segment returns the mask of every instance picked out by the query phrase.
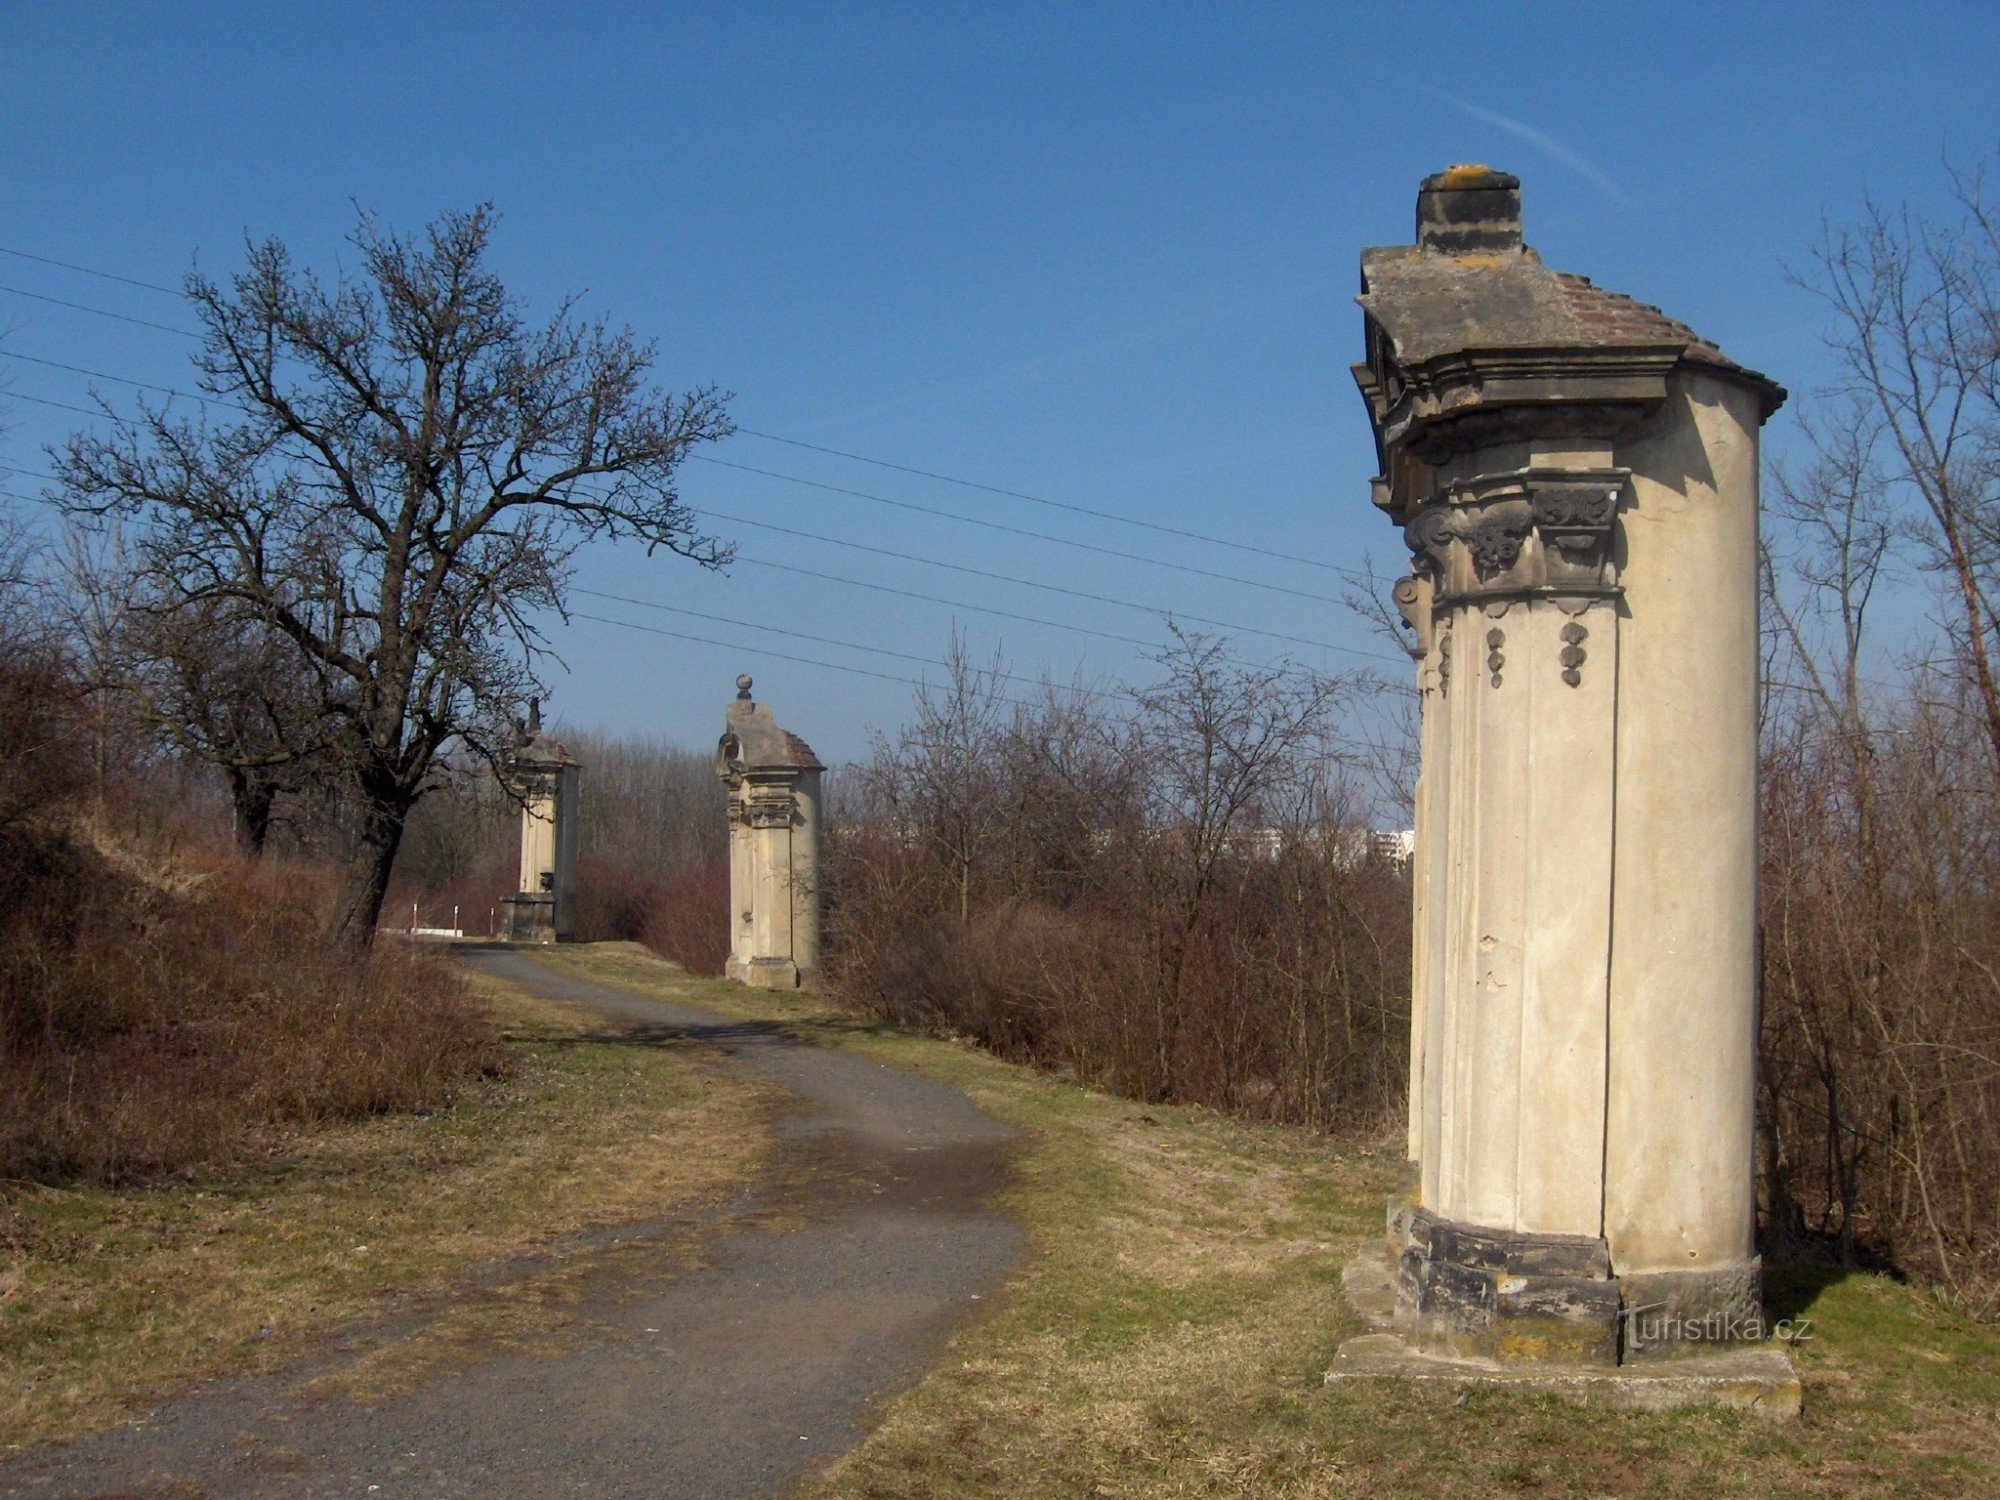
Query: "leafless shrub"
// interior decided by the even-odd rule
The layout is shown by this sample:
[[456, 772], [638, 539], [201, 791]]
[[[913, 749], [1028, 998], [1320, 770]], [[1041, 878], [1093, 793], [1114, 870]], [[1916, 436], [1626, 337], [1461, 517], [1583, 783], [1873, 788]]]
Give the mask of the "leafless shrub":
[[[1841, 380], [1808, 414], [1809, 459], [1775, 475], [1771, 555], [1766, 566], [1768, 653], [1763, 809], [1763, 1043], [1760, 1069], [1762, 1181], [1768, 1248], [1775, 1254], [1886, 1261], [1939, 1286], [1974, 1314], [2000, 1313], [2000, 697], [1993, 686], [2000, 529], [2000, 401], [2000, 249], [1990, 194], [1976, 172], [1957, 178], [1961, 220], [1941, 225], [1872, 204], [1859, 225], [1827, 231], [1810, 281], [1832, 308]], [[1898, 569], [1932, 586], [1936, 633], [1893, 656], [1873, 647], [1875, 601]]]
[[974, 664], [955, 642], [947, 681], [922, 696], [911, 728], [882, 740], [855, 778], [858, 796], [829, 838], [829, 958], [832, 985], [855, 1004], [899, 1021], [974, 1039], [1004, 1057], [1052, 1068], [1143, 1099], [1202, 1102], [1244, 1113], [1321, 1125], [1380, 1122], [1400, 1098], [1407, 1027], [1407, 894], [1401, 870], [1370, 858], [1330, 735], [1333, 716], [1357, 684], [1233, 662], [1217, 643], [1186, 636], [1161, 660], [1162, 680], [1145, 690], [1047, 685], [1026, 704], [1004, 698], [1000, 663]]
[[493, 1033], [449, 969], [436, 957], [385, 945], [356, 967], [326, 949], [323, 924], [334, 893], [329, 871], [275, 859], [259, 869], [220, 852], [179, 889], [112, 866], [86, 845], [44, 830], [0, 845], [14, 916], [0, 940], [0, 1178], [126, 1182], [194, 1172], [229, 1160], [271, 1127], [443, 1106], [500, 1059]]

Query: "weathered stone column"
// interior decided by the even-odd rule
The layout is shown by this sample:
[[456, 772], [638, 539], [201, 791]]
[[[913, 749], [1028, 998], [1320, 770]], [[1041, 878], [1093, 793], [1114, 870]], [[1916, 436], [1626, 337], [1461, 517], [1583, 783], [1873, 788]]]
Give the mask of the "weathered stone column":
[[1609, 1363], [1757, 1335], [1761, 1328], [1752, 1177], [1755, 1008], [1758, 436], [1785, 393], [1653, 308], [1550, 269], [1522, 242], [1518, 179], [1480, 167], [1454, 167], [1422, 184], [1415, 245], [1363, 251], [1367, 360], [1354, 368], [1374, 426], [1381, 468], [1373, 499], [1402, 530], [1414, 563], [1394, 595], [1411, 629], [1422, 706], [1416, 811], [1409, 1200], [1392, 1218], [1400, 1324], [1431, 1348], [1491, 1358]]
[[542, 730], [538, 703], [530, 703], [530, 715], [507, 762], [506, 776], [521, 805], [521, 841], [517, 892], [502, 897], [502, 936], [511, 941], [534, 942], [566, 941], [571, 937], [576, 875], [577, 813], [581, 763], [562, 745]]
[[758, 987], [779, 989], [811, 984], [817, 976], [820, 919], [818, 863], [819, 788], [823, 767], [803, 740], [777, 727], [769, 707], [751, 701], [752, 678], [742, 675], [718, 749], [716, 769], [729, 791], [731, 952], [726, 971], [728, 976]]

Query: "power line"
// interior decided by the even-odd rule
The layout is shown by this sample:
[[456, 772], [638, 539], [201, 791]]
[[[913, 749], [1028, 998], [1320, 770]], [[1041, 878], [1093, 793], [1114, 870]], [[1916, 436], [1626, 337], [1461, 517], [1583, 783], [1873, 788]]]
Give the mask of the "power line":
[[[1373, 582], [1358, 570], [1287, 552], [1068, 501], [1064, 501], [751, 428], [738, 427], [742, 435], [910, 475], [1236, 551], [1313, 568], [1365, 582]], [[186, 290], [0, 245], [0, 253], [106, 280], [138, 287], [186, 299]], [[194, 339], [202, 337], [199, 333], [10, 287], [0, 287], [16, 294]]]
[[[697, 461], [778, 480], [1077, 549], [1292, 596], [1323, 604], [1339, 604], [1325, 596], [1167, 560], [1154, 558], [983, 519], [700, 454], [689, 455]], [[0, 355], [91, 378], [108, 380], [205, 404], [218, 404], [250, 414], [245, 407], [157, 382], [145, 381], [2, 349]], [[733, 519], [718, 512], [710, 512], [723, 519]], [[736, 522], [755, 526], [759, 522]]]
[[71, 404], [9, 390], [5, 394], [6, 399], [27, 401], [35, 404], [94, 418], [103, 418], [107, 414], [101, 410], [92, 410]]
[[1352, 574], [1354, 570], [1273, 549], [1069, 502], [1062, 501], [813, 443], [740, 426], [736, 430], [743, 435], [1028, 502], [1257, 555], [1342, 574]]
[[1044, 627], [1058, 629], [1151, 650], [1157, 649], [1160, 643], [1085, 626], [942, 597], [889, 585], [855, 579], [739, 553], [733, 561], [852, 587]]
[[1312, 592], [1055, 535], [903, 500], [774, 471], [702, 454], [689, 455], [697, 461], [966, 524], [1085, 551], [1326, 604], [1341, 602]]
[[183, 297], [187, 294], [184, 289], [92, 268], [71, 262], [6, 247], [0, 247], [0, 254], [53, 266], [106, 280]]
[[[1148, 650], [1158, 649], [1160, 642], [1067, 622], [930, 594], [738, 553], [734, 562], [867, 591], [876, 592], [953, 609], [987, 615], [1020, 623], [1060, 630]], [[55, 476], [12, 467], [7, 471], [21, 477], [59, 483]], [[36, 498], [14, 493], [13, 498], [31, 500]], [[83, 408], [62, 408], [82, 412]]]
[[1272, 631], [1041, 582], [956, 563], [948, 562], [742, 517], [704, 506], [697, 513], [735, 525], [743, 525], [922, 565], [936, 567], [1020, 586], [1034, 588], [1081, 600], [1133, 610], [1150, 615], [1179, 616], [1191, 622], [1333, 652], [1386, 661], [1396, 660], [1387, 655]]
[[[696, 512], [733, 525], [746, 526], [903, 561], [950, 570], [1018, 586], [1033, 588], [1072, 598], [1155, 615], [1180, 614], [1182, 618], [1211, 627], [1367, 659], [1394, 661], [1388, 655], [1237, 623], [1056, 585], [963, 564], [877, 547], [745, 517], [702, 506]], [[13, 357], [91, 377], [115, 380], [206, 404], [213, 399], [160, 383], [145, 382], [48, 360], [1, 351]], [[21, 398], [94, 417], [103, 414], [35, 397]]]
[[[852, 588], [938, 605], [949, 609], [977, 613], [1039, 627], [1060, 630], [1148, 650], [1158, 649], [1160, 642], [1062, 620], [1058, 620], [840, 575], [739, 552], [732, 561]], [[14, 467], [8, 471], [22, 477], [58, 483], [56, 476]], [[99, 415], [81, 408], [44, 403], [88, 415]]]
[[[738, 553], [733, 561], [853, 588], [870, 591], [1047, 628], [1056, 629], [1150, 650], [1159, 649], [1159, 642], [1080, 625], [866, 581]], [[652, 608], [669, 609], [673, 607], [578, 588], [577, 592]], [[818, 637], [801, 637], [897, 657], [901, 653]], [[14, 467], [8, 471], [19, 476], [56, 484], [55, 476]], [[44, 503], [40, 498], [0, 489], [0, 494], [32, 503]], [[748, 628], [771, 629], [774, 633], [794, 635], [801, 633], [748, 624]], [[698, 613], [693, 611], [672, 610], [677, 613]], [[930, 658], [909, 658], [929, 662]], [[82, 408], [63, 408], [78, 411]]]
[[[816, 643], [879, 655], [919, 664], [949, 669], [949, 664], [935, 658], [747, 621], [733, 619], [715, 614], [573, 585], [571, 592], [594, 598], [761, 631]], [[1122, 689], [1073, 689], [1084, 697], [1114, 696], [1139, 701], [1137, 695]], [[981, 668], [983, 674], [1011, 682], [1032, 682], [1037, 680], [1013, 673]]]
[[[922, 690], [929, 685], [923, 680], [739, 643], [580, 611], [570, 611], [568, 617], [689, 642], [892, 682]], [[1328, 742], [1370, 754], [1377, 753], [1379, 747], [1350, 737], [1328, 734]], [[1012, 706], [1034, 709], [1042, 705], [1034, 701], [996, 692], [995, 698]], [[1014, 681], [1024, 680], [1015, 675], [975, 668], [976, 674]], [[910, 658], [949, 671], [951, 664], [934, 658]], [[1122, 689], [1118, 695], [1143, 703], [1141, 696]], [[659, 607], [640, 600], [623, 600], [646, 607]], [[596, 597], [620, 597], [592, 594]]]
[[84, 312], [154, 330], [171, 333], [192, 340], [200, 341], [202, 335], [189, 330], [67, 300], [6, 285], [0, 285], [0, 291], [42, 302]]
[[569, 617], [675, 639], [708, 645], [749, 654], [766, 656], [823, 669], [850, 673], [921, 688], [924, 684], [919, 680], [883, 672], [763, 648], [748, 646], [689, 633], [572, 610]]
[[217, 404], [251, 415], [256, 415], [250, 409], [220, 398], [187, 391], [170, 385], [127, 377], [34, 356], [12, 350], [0, 349], [0, 356], [80, 375], [94, 379], [100, 379], [183, 398], [205, 405]]

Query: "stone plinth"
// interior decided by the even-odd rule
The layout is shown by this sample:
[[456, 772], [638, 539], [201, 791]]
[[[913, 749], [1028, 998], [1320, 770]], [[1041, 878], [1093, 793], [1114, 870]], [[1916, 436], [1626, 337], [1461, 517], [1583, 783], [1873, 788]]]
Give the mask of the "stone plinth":
[[1796, 1417], [1801, 1410], [1802, 1384], [1786, 1352], [1769, 1344], [1682, 1347], [1677, 1357], [1613, 1367], [1600, 1361], [1452, 1356], [1395, 1331], [1398, 1298], [1395, 1267], [1379, 1246], [1359, 1258], [1343, 1272], [1343, 1287], [1352, 1305], [1376, 1331], [1343, 1341], [1324, 1381], [1330, 1386], [1358, 1381], [1397, 1380], [1465, 1389], [1496, 1389], [1558, 1394], [1590, 1405], [1656, 1411], [1695, 1405], [1724, 1405], [1776, 1420]]
[[500, 899], [500, 936], [504, 941], [524, 943], [553, 943], [556, 939], [555, 915], [556, 905], [553, 894], [527, 893], [504, 894]]
[[1422, 707], [1416, 817], [1409, 1198], [1392, 1216], [1397, 1324], [1422, 1351], [1454, 1358], [1603, 1368], [1711, 1350], [1712, 1341], [1633, 1338], [1634, 1316], [1653, 1309], [1667, 1329], [1703, 1323], [1761, 1337], [1754, 1213], [1758, 433], [1784, 392], [1654, 309], [1549, 268], [1521, 240], [1518, 180], [1483, 168], [1454, 168], [1424, 182], [1415, 245], [1363, 251], [1367, 360], [1355, 367], [1382, 463], [1372, 499], [1401, 530], [1413, 563], [1393, 593], [1409, 629]]
[[580, 761], [541, 727], [539, 703], [531, 703], [530, 714], [505, 762], [507, 785], [522, 807], [518, 891], [503, 898], [502, 936], [511, 941], [548, 943], [570, 939], [575, 895]]
[[731, 949], [726, 976], [759, 988], [788, 989], [811, 984], [816, 977], [820, 929], [818, 837], [821, 764], [804, 741], [778, 727], [768, 706], [752, 702], [750, 677], [738, 678], [739, 695], [729, 706], [715, 766], [729, 792]]

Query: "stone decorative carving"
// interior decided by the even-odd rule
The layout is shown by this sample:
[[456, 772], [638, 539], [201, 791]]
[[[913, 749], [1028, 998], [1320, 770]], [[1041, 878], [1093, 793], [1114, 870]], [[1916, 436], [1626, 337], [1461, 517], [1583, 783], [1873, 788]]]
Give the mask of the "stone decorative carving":
[[1488, 508], [1468, 525], [1462, 521], [1459, 530], [1481, 578], [1512, 569], [1519, 560], [1532, 517], [1531, 509], [1513, 502], [1504, 502]]
[[1553, 484], [1536, 487], [1532, 501], [1535, 523], [1543, 539], [1557, 548], [1564, 562], [1577, 566], [1586, 565], [1609, 538], [1617, 506], [1618, 488], [1608, 484]]
[[1431, 607], [1444, 611], [1462, 601], [1475, 601], [1496, 617], [1510, 601], [1548, 599], [1572, 614], [1619, 593], [1610, 546], [1626, 476], [1624, 470], [1560, 470], [1532, 468], [1478, 475], [1430, 496], [1404, 526], [1404, 540], [1413, 553], [1413, 576], [1432, 581]]
[[746, 826], [755, 829], [769, 829], [790, 827], [795, 813], [788, 793], [783, 800], [760, 798], [747, 800], [744, 806], [742, 819]]
[[1562, 667], [1562, 680], [1571, 687], [1580, 686], [1580, 669], [1586, 658], [1586, 653], [1581, 644], [1588, 634], [1588, 630], [1574, 618], [1563, 624], [1560, 635], [1565, 644], [1559, 654]]
[[1426, 506], [1404, 530], [1405, 541], [1414, 555], [1414, 566], [1419, 570], [1442, 574], [1449, 557], [1450, 545], [1458, 533], [1459, 518], [1447, 505]]
[[1491, 685], [1497, 688], [1501, 685], [1504, 660], [1502, 649], [1505, 643], [1505, 634], [1500, 628], [1492, 628], [1487, 632], [1486, 641], [1488, 652], [1486, 664], [1491, 677]]

